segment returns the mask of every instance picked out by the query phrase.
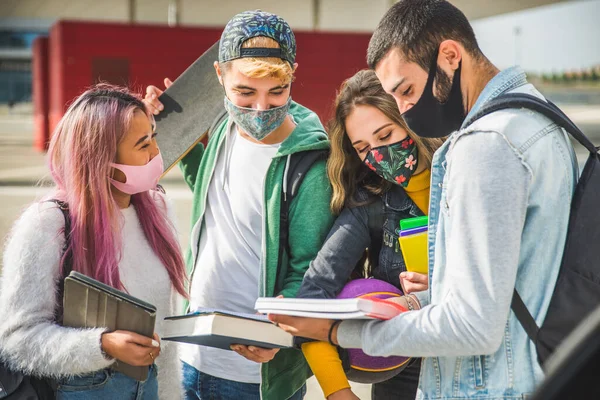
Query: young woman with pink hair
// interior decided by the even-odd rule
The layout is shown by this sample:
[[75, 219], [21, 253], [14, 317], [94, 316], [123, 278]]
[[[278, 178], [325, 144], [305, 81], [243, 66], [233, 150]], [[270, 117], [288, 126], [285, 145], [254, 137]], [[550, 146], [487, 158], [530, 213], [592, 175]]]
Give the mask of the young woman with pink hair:
[[[175, 344], [159, 342], [163, 317], [176, 313], [177, 296], [186, 296], [186, 278], [184, 264], [173, 225], [173, 211], [156, 185], [163, 169], [162, 158], [156, 143], [153, 119], [140, 99], [124, 89], [107, 85], [99, 85], [87, 91], [74, 101], [56, 128], [49, 147], [49, 163], [56, 190], [49, 198], [31, 205], [15, 224], [5, 249], [0, 291], [0, 358], [9, 368], [30, 375], [48, 378], [57, 383], [57, 399], [178, 399], [182, 397], [180, 363]], [[155, 336], [151, 338], [125, 331], [108, 332], [105, 328], [79, 329], [64, 327], [55, 322], [61, 300], [56, 296], [65, 263], [70, 263], [72, 269], [155, 305], [157, 309]], [[151, 365], [147, 380], [139, 382], [109, 368], [116, 360], [139, 366]], [[57, 199], [67, 204], [71, 230], [65, 235], [65, 219], [58, 205], [48, 199]]]

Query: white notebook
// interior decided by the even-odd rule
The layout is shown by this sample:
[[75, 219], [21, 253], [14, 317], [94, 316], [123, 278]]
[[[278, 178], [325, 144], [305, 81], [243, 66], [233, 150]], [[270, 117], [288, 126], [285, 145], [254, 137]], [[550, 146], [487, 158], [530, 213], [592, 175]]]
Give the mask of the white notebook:
[[353, 298], [355, 299], [309, 299], [287, 298], [271, 298], [263, 297], [256, 301], [255, 308], [259, 313], [268, 314], [275, 314], [304, 317], [345, 320], [346, 319], [380, 319], [384, 320], [393, 318], [406, 310], [399, 304], [379, 299]]

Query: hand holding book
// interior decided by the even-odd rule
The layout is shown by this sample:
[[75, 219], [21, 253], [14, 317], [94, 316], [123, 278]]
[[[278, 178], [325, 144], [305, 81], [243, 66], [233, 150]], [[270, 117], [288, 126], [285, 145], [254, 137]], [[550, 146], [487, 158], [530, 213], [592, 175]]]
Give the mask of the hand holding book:
[[378, 319], [383, 320], [390, 319], [409, 309], [414, 309], [413, 305], [405, 296], [392, 299], [363, 298], [351, 299], [280, 299], [260, 298], [256, 304], [256, 310], [269, 313], [269, 319], [285, 331], [293, 335], [327, 342], [331, 340], [332, 344], [337, 344], [337, 326], [336, 321], [347, 319]]
[[[338, 345], [337, 338], [337, 329], [339, 325], [334, 326], [337, 320], [317, 318], [300, 317], [276, 314], [269, 314], [269, 319], [284, 331], [296, 336], [327, 342], [330, 338], [333, 344]], [[332, 328], [333, 326], [333, 330], [330, 337], [329, 333]]]
[[249, 346], [237, 344], [231, 346], [232, 350], [249, 360], [258, 363], [265, 363], [271, 361], [275, 356], [280, 349], [276, 348], [270, 349], [253, 346]]
[[[231, 349], [246, 358], [254, 362], [263, 363], [271, 361], [275, 356], [280, 349], [267, 349], [254, 346], [234, 345]], [[284, 298], [280, 294], [277, 298]]]

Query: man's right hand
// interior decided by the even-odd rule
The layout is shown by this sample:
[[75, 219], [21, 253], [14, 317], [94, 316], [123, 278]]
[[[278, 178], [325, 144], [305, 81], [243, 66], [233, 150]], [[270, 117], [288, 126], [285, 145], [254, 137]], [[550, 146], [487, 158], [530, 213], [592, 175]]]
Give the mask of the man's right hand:
[[[163, 104], [157, 99], [164, 91], [155, 86], [151, 85], [146, 88], [146, 94], [143, 100], [151, 114], [158, 115], [164, 108]], [[165, 89], [170, 87], [174, 83], [168, 78], [164, 78]]]
[[118, 330], [116, 331], [102, 334], [101, 341], [102, 350], [111, 357], [133, 366], [147, 366], [153, 364], [159, 355], [161, 350], [158, 335], [154, 334], [154, 339], [137, 334], [129, 331]]

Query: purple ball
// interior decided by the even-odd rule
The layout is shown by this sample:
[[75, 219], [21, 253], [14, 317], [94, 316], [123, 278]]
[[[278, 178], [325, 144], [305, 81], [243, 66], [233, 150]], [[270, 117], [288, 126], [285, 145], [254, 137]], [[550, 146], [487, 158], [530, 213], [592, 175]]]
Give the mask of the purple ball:
[[339, 299], [345, 299], [362, 297], [365, 298], [373, 297], [381, 299], [392, 297], [397, 297], [403, 295], [402, 291], [393, 285], [387, 282], [372, 278], [367, 279], [359, 279], [353, 280], [346, 284], [337, 297]]
[[[348, 379], [355, 382], [372, 384], [386, 381], [399, 373], [408, 365], [410, 358], [401, 356], [379, 357], [369, 356], [359, 349], [344, 349], [341, 355]], [[349, 282], [342, 290], [337, 297], [338, 299], [359, 298], [374, 298], [383, 299], [393, 297], [398, 297], [403, 295], [402, 291], [390, 283], [380, 280], [371, 278], [369, 279], [357, 279]]]

